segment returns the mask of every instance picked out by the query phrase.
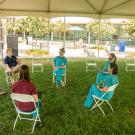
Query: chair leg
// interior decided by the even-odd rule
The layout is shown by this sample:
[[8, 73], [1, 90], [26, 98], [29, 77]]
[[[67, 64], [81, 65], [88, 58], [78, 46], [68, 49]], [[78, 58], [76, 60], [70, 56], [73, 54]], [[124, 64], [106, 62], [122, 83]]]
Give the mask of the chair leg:
[[34, 72], [34, 68], [32, 64], [32, 74]]
[[13, 130], [15, 129], [16, 124], [19, 117], [19, 114], [18, 114], [14, 123]]
[[34, 131], [37, 120], [37, 117], [39, 116], [36, 116], [33, 126], [32, 131], [33, 134], [33, 130]]
[[99, 104], [97, 104], [101, 101], [99, 99], [97, 102], [95, 98], [94, 97], [95, 104], [90, 110], [90, 111], [97, 107], [99, 107], [99, 108], [102, 112], [105, 117], [105, 114], [103, 110], [100, 106], [104, 101], [103, 101]]
[[113, 113], [113, 109], [111, 105], [108, 101], [106, 101], [107, 103], [110, 107]]
[[105, 117], [105, 114], [102, 108], [98, 105], [97, 105], [102, 112]]
[[55, 81], [55, 79], [54, 81], [55, 77], [53, 73], [53, 85]]
[[66, 85], [66, 73], [64, 76], [64, 82]]
[[42, 66], [42, 69], [41, 69], [43, 73], [43, 64]]

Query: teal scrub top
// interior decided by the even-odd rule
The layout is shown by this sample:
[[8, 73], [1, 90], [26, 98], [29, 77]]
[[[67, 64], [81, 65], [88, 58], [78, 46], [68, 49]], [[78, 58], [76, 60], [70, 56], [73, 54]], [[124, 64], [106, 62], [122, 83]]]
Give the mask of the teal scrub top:
[[106, 61], [108, 62], [105, 62], [104, 69], [105, 72], [108, 72], [109, 64], [110, 66], [110, 61]]
[[105, 86], [108, 87], [112, 86], [119, 83], [118, 78], [118, 76], [113, 74], [109, 74], [111, 75], [107, 75], [105, 78]]
[[67, 58], [59, 56], [56, 56], [54, 59], [54, 64], [56, 67], [61, 66], [67, 65]]
[[101, 72], [99, 73], [98, 73], [96, 81], [96, 85], [100, 84], [101, 81], [104, 81], [104, 86], [109, 87], [115, 84], [119, 83], [118, 80], [118, 76], [113, 74], [105, 74]]

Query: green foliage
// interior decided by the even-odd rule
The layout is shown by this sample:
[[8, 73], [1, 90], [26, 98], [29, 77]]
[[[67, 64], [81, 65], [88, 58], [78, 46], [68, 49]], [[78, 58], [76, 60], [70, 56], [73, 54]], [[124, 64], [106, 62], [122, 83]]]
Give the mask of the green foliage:
[[[9, 33], [12, 33], [14, 30], [18, 33], [24, 33], [24, 39], [25, 37], [25, 33], [29, 35], [33, 35], [35, 37], [43, 37], [44, 35], [45, 34], [49, 32], [59, 32], [61, 33], [67, 30], [69, 26], [69, 24], [65, 24], [60, 20], [59, 20], [56, 22], [52, 22], [45, 18], [41, 17], [23, 17], [21, 18], [20, 18], [15, 21], [13, 20], [15, 19], [10, 19], [7, 24], [7, 28]], [[49, 24], [49, 29], [48, 27]]]
[[101, 46], [98, 47], [97, 45], [90, 47], [90, 49], [94, 49], [105, 50], [105, 47]]
[[15, 23], [13, 19], [8, 19], [7, 25], [6, 25], [8, 33], [12, 33], [14, 31], [14, 27], [16, 26], [14, 26], [15, 24]]
[[48, 51], [46, 50], [42, 50], [36, 49], [38, 50], [33, 49], [35, 50], [32, 49], [25, 52], [27, 53], [25, 54], [30, 55], [42, 55], [40, 56], [44, 55], [48, 55]]
[[[125, 72], [125, 64], [124, 60], [120, 62], [118, 59], [119, 71], [119, 77], [120, 83], [115, 92], [114, 96], [110, 102], [113, 107], [114, 111], [112, 113], [109, 107], [105, 104], [102, 106], [107, 116], [103, 116], [102, 112], [98, 108], [91, 111], [87, 109], [83, 106], [85, 99], [84, 97], [88, 94], [89, 88], [95, 81], [97, 72], [85, 72], [85, 59], [81, 60], [69, 60], [67, 71], [67, 83], [66, 87], [55, 88], [52, 83], [52, 67], [50, 63], [44, 65], [45, 72], [41, 73], [39, 72], [31, 73], [30, 77], [32, 81], [36, 86], [38, 91], [43, 91], [42, 98], [41, 96], [41, 101], [40, 116], [43, 123], [45, 124], [43, 128], [35, 128], [33, 135], [134, 135], [135, 131], [135, 99], [134, 80], [135, 72]], [[4, 72], [2, 67], [0, 74], [0, 81], [1, 85], [7, 87], [6, 92], [7, 90], [8, 95], [4, 97], [1, 96], [0, 103], [1, 103], [0, 108], [0, 135], [27, 135], [31, 134], [31, 131], [33, 122], [22, 120], [18, 120], [15, 130], [13, 131], [12, 127], [16, 117], [16, 112], [10, 97], [11, 88], [6, 85]], [[23, 63], [26, 63], [30, 65], [31, 61], [29, 60], [23, 59]], [[99, 66], [103, 66], [105, 60], [98, 63]]]
[[94, 21], [96, 22], [91, 22], [86, 25], [86, 27], [87, 31], [91, 31], [92, 33], [97, 34], [100, 32], [102, 35], [113, 34], [114, 34], [116, 30], [113, 25], [112, 23], [104, 21], [99, 21], [101, 22], [98, 21]]
[[130, 36], [134, 36], [135, 34], [135, 20], [131, 20], [127, 23], [126, 27], [127, 26], [125, 29]]
[[[125, 72], [125, 62], [118, 60], [119, 70], [119, 77], [120, 83], [115, 92], [114, 96], [110, 102], [113, 107], [114, 111], [112, 113], [109, 107], [105, 104], [102, 106], [107, 116], [103, 116], [102, 112], [97, 108], [90, 112], [91, 111], [87, 109], [83, 106], [85, 99], [84, 97], [88, 94], [89, 88], [95, 81], [97, 72], [85, 72], [85, 60], [69, 60], [67, 71], [67, 83], [66, 87], [62, 87], [58, 88], [52, 85], [52, 68], [50, 63], [46, 63], [44, 67], [45, 71], [44, 73], [37, 72], [31, 73], [30, 77], [32, 81], [36, 86], [38, 91], [43, 91], [42, 98], [41, 96], [41, 101], [40, 116], [43, 123], [45, 124], [43, 128], [35, 128], [33, 135], [134, 135], [135, 131], [135, 105], [134, 100], [135, 98], [134, 81], [135, 72]], [[27, 135], [31, 134], [31, 131], [33, 122], [22, 120], [18, 120], [14, 132], [12, 128], [16, 117], [16, 112], [10, 97], [11, 87], [8, 88], [5, 81], [4, 82], [5, 76], [3, 69], [0, 69], [0, 81], [1, 85], [7, 88], [8, 95], [4, 97], [1, 96], [0, 103], [1, 101], [0, 110], [0, 135]], [[23, 63], [31, 64], [31, 61], [29, 60], [23, 59]], [[99, 66], [103, 66], [105, 60], [98, 63]]]
[[22, 32], [29, 33], [29, 35], [34, 35], [36, 37], [40, 37], [44, 35], [46, 33], [47, 33], [48, 28], [47, 27], [48, 22], [47, 19], [46, 19], [42, 17], [25, 17], [23, 18], [22, 18], [18, 20], [16, 26], [17, 24], [17, 31]]

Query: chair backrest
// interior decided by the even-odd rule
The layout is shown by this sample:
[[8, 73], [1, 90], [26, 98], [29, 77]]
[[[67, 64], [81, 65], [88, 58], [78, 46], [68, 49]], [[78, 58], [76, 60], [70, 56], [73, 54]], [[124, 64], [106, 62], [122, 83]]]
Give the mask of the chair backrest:
[[88, 62], [92, 63], [96, 63], [97, 61], [95, 54], [95, 53], [89, 50], [88, 52], [87, 50], [86, 61], [86, 62], [90, 63]]
[[16, 93], [12, 93], [11, 95], [11, 99], [15, 101], [26, 102], [34, 102], [35, 104], [35, 101], [32, 95], [20, 94]]
[[135, 56], [125, 56], [125, 59], [126, 63], [135, 63]]
[[116, 90], [115, 89], [118, 85], [119, 84], [115, 84], [115, 85], [108, 87], [110, 88], [106, 91], [109, 92]]
[[38, 63], [43, 64], [43, 56], [41, 55], [33, 55], [32, 58], [32, 64], [34, 64]]

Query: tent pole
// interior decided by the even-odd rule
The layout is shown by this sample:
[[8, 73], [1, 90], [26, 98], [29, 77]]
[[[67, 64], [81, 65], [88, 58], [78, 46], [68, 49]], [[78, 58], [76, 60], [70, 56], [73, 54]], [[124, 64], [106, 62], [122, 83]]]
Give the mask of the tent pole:
[[50, 54], [49, 56], [50, 51], [49, 42], [49, 32], [50, 22], [50, 18], [47, 19], [48, 21], [47, 27], [48, 25], [47, 29], [48, 27], [47, 32], [47, 44], [48, 56], [48, 60], [49, 62]]
[[99, 24], [98, 37], [98, 62], [99, 60], [99, 50], [100, 42], [100, 38], [101, 34], [100, 36], [101, 30], [101, 20], [99, 15], [99, 22], [98, 20]]
[[63, 47], [65, 48], [66, 36], [66, 19], [64, 15], [64, 43]]
[[90, 31], [88, 31], [88, 45], [90, 45]]

